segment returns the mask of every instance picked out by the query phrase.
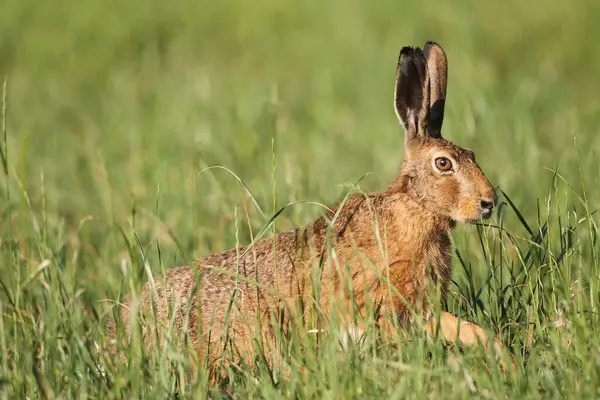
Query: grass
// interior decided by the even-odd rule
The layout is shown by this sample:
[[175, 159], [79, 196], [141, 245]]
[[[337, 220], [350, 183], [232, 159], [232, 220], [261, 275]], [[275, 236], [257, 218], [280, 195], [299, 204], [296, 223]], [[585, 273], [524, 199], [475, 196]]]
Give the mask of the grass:
[[[41, 3], [7, 0], [0, 7], [0, 76], [4, 77], [0, 182], [0, 398], [267, 397], [333, 398], [514, 397], [598, 397], [600, 374], [598, 209], [600, 100], [597, 93], [600, 58], [591, 39], [600, 35], [600, 7], [595, 0], [507, 2], [453, 1], [437, 3], [307, 1], [290, 5], [269, 0], [169, 3], [151, 0], [143, 4], [124, 1]], [[443, 44], [449, 56], [450, 74], [444, 136], [476, 151], [480, 166], [505, 195], [492, 227], [459, 226], [453, 234], [456, 249], [454, 282], [445, 308], [500, 335], [518, 358], [520, 371], [504, 376], [484, 352], [475, 350], [447, 348], [416, 333], [397, 348], [382, 347], [372, 332], [342, 352], [336, 334], [297, 332], [274, 367], [247, 362], [226, 372], [229, 380], [208, 388], [204, 368], [195, 382], [182, 378], [190, 371], [189, 358], [166, 347], [151, 357], [132, 344], [128, 363], [110, 363], [100, 355], [111, 301], [138, 289], [143, 281], [169, 267], [250, 241], [286, 203], [306, 201], [329, 204], [342, 198], [357, 180], [365, 191], [385, 188], [400, 168], [403, 138], [391, 106], [396, 57], [403, 44], [421, 45], [430, 38]], [[274, 221], [278, 231], [307, 224], [321, 212], [318, 204], [300, 203], [286, 208]], [[257, 204], [252, 203], [235, 176], [250, 190]]]

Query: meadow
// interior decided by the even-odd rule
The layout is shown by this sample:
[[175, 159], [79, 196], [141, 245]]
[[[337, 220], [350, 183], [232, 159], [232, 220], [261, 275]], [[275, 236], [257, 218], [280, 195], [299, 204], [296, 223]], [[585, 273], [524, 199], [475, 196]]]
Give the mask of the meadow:
[[[0, 4], [0, 79], [3, 84], [0, 175], [0, 398], [471, 398], [596, 398], [600, 396], [600, 246], [598, 242], [600, 195], [600, 56], [594, 38], [600, 37], [600, 3], [594, 0], [497, 2], [466, 0], [412, 2], [231, 0], [212, 1], [49, 1], [5, 0]], [[281, 231], [305, 225], [323, 213], [319, 204], [331, 205], [354, 190], [384, 190], [400, 168], [404, 137], [391, 105], [398, 52], [403, 45], [422, 46], [427, 39], [439, 42], [449, 55], [449, 78], [444, 137], [476, 152], [479, 165], [499, 190], [501, 204], [488, 226], [458, 225], [453, 234], [456, 251], [453, 281], [445, 308], [501, 337], [516, 357], [519, 369], [505, 374], [484, 350], [451, 347], [420, 334], [398, 339], [400, 347], [383, 346], [370, 331], [361, 342], [342, 348], [335, 333], [299, 333], [273, 366], [252, 359], [229, 368], [220, 382], [210, 385], [206, 369], [194, 372], [187, 356], [168, 347], [149, 355], [132, 342], [128, 362], [110, 361], [102, 352], [112, 305], [128, 293], [137, 292], [149, 275], [212, 253], [248, 244], [261, 229]]]

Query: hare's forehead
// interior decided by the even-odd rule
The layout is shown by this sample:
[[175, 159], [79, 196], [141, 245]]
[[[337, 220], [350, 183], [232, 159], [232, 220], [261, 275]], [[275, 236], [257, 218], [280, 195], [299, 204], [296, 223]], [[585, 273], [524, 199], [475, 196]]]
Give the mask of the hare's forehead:
[[475, 155], [472, 150], [463, 148], [443, 139], [438, 139], [436, 140], [431, 140], [428, 147], [427, 155], [431, 157], [440, 157], [442, 156], [451, 158], [457, 161], [475, 162]]

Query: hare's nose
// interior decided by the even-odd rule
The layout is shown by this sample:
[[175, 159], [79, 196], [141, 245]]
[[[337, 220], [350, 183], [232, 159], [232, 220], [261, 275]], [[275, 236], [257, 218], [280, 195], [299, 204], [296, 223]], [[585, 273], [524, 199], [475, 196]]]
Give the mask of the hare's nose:
[[494, 201], [489, 199], [482, 199], [480, 203], [482, 209], [490, 211], [494, 208]]

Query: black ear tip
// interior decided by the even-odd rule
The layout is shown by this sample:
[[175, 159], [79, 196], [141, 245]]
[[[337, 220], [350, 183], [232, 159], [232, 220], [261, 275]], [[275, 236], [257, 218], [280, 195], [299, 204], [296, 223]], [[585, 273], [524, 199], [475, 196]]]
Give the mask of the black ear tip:
[[433, 41], [427, 41], [425, 45], [425, 47], [427, 47], [434, 46], [441, 47], [437, 42]]
[[406, 46], [402, 48], [400, 52], [400, 56], [407, 56], [412, 54], [414, 50], [413, 48], [409, 46]]
[[404, 57], [409, 58], [415, 59], [419, 59], [424, 57], [424, 53], [422, 49], [418, 47], [414, 47], [406, 46], [401, 49], [400, 53], [399, 60], [403, 59]]

